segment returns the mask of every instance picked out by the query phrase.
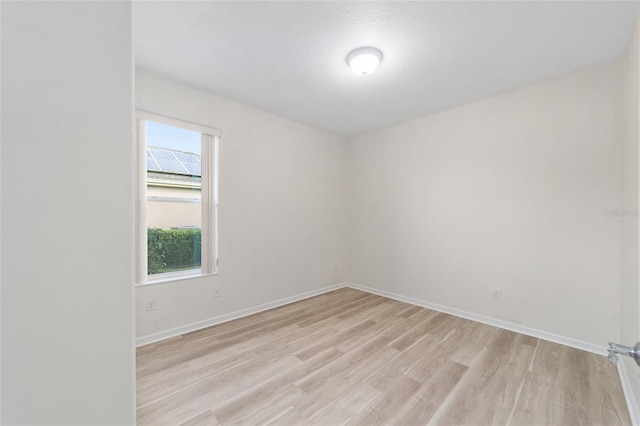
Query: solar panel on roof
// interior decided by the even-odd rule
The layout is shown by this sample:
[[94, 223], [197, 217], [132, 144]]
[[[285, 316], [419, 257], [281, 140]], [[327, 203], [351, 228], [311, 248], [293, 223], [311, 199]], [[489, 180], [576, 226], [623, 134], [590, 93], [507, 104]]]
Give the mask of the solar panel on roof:
[[172, 161], [175, 160], [175, 157], [171, 151], [156, 149], [152, 149], [152, 153], [155, 158], [157, 159], [168, 160]]
[[201, 176], [201, 168], [200, 164], [190, 163], [183, 163], [183, 166], [185, 166], [191, 175], [196, 176]]
[[173, 153], [178, 160], [185, 163], [199, 163], [199, 157], [195, 154], [191, 153], [179, 152], [173, 152]]
[[190, 174], [184, 165], [177, 161], [172, 161], [161, 159], [157, 160], [159, 165], [163, 172], [181, 174]]
[[148, 156], [147, 159], [147, 170], [156, 171], [160, 171], [160, 167], [159, 167], [154, 159]]
[[161, 172], [185, 175], [190, 176], [201, 176], [201, 160], [199, 154], [172, 150], [165, 148], [147, 147], [147, 170]]

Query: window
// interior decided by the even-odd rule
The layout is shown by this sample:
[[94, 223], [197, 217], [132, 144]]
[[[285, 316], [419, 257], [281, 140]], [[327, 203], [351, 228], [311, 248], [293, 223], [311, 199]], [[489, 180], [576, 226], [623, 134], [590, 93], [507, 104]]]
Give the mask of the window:
[[138, 177], [136, 226], [137, 230], [137, 283], [142, 284], [173, 280], [216, 273], [218, 264], [217, 248], [218, 166], [218, 130], [149, 113], [138, 111], [136, 131], [137, 149], [137, 173]]

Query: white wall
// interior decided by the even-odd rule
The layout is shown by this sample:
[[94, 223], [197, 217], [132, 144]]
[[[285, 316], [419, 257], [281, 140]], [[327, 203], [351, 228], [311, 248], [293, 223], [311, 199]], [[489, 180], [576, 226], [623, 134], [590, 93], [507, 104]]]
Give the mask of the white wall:
[[[346, 209], [346, 146], [343, 139], [210, 94], [171, 82], [138, 69], [136, 75], [136, 108], [218, 128], [223, 132], [220, 147], [220, 198], [219, 219], [220, 267], [218, 276], [136, 287], [137, 336], [143, 337], [310, 291], [346, 281], [347, 218]], [[145, 300], [156, 299], [157, 310], [149, 312], [145, 311]], [[213, 298], [213, 287], [223, 288], [223, 297]]]
[[[440, 305], [603, 346], [618, 335], [620, 220], [604, 216], [606, 210], [620, 209], [621, 125], [621, 63], [617, 62], [557, 78], [355, 138], [350, 145], [350, 281]], [[493, 288], [501, 288], [501, 301], [491, 299]]]
[[[625, 119], [623, 148], [622, 210], [627, 213], [621, 220], [621, 281], [620, 304], [620, 341], [627, 345], [634, 345], [640, 338], [640, 297], [639, 264], [639, 236], [638, 232], [639, 186], [640, 175], [638, 165], [639, 159], [640, 119], [640, 110], [639, 106], [640, 96], [640, 20], [637, 20], [624, 64], [624, 93]], [[631, 386], [635, 401], [633, 408], [637, 417], [640, 394], [640, 379], [638, 375], [638, 367], [631, 358], [624, 357], [623, 361], [626, 367], [627, 379]]]
[[1, 179], [2, 209], [1, 274], [2, 374], [2, 424], [126, 425], [135, 423], [132, 240], [133, 197], [132, 192], [133, 79], [131, 5], [127, 2], [2, 2], [2, 82], [2, 136]]
[[[1, 156], [2, 148], [2, 118], [1, 109], [2, 111], [1, 103], [2, 95], [1, 91], [2, 83], [1, 85], [2, 77], [2, 56], [0, 53], [0, 243], [2, 240], [2, 229], [1, 225], [2, 221], [1, 217], [2, 207], [2, 198], [1, 194], [2, 182], [2, 166]], [[2, 282], [1, 255], [1, 248], [0, 251], [0, 384], [2, 383], [2, 374], [1, 370], [2, 360], [1, 353], [2, 355], [2, 340], [1, 335], [2, 325], [1, 318], [2, 320], [1, 307]], [[2, 5], [0, 2], [0, 51], [1, 53], [2, 39]], [[1, 390], [2, 386], [0, 385], [0, 422], [1, 424], [2, 414], [1, 408], [2, 402], [2, 394]]]

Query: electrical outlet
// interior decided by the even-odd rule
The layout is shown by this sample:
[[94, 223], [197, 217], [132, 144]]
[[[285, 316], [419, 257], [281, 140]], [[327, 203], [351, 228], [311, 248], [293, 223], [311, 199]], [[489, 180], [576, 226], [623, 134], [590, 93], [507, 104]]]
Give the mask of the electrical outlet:
[[501, 290], [498, 288], [494, 288], [493, 291], [492, 298], [495, 300], [500, 300], [501, 298]]
[[156, 303], [155, 299], [151, 299], [146, 301], [146, 311], [152, 311], [156, 310]]
[[214, 297], [221, 297], [223, 293], [222, 288], [218, 287], [217, 287], [215, 288], [214, 289]]

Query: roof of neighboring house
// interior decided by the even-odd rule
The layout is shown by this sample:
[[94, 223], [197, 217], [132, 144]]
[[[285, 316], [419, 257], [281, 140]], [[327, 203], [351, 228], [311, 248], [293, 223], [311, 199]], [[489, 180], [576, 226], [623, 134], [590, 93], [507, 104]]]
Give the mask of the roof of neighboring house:
[[201, 159], [200, 155], [191, 152], [187, 152], [151, 146], [147, 146], [147, 171], [152, 172], [167, 173], [188, 176], [201, 176]]

